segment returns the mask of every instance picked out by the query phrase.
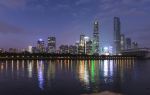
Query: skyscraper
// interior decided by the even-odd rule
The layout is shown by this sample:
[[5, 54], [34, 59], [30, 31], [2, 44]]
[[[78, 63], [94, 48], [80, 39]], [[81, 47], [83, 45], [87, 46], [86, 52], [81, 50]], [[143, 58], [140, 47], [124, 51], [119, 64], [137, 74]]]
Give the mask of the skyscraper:
[[120, 54], [121, 49], [121, 45], [120, 42], [121, 40], [120, 29], [121, 31], [120, 26], [121, 26], [120, 23], [120, 18], [118, 17], [114, 17], [114, 54]]
[[32, 46], [28, 46], [28, 52], [31, 53], [33, 52], [33, 47]]
[[86, 43], [86, 54], [91, 55], [92, 47], [92, 40], [90, 38]]
[[77, 50], [76, 49], [78, 55], [79, 52], [78, 49], [79, 51], [79, 41], [76, 41], [75, 45]]
[[97, 20], [94, 22], [94, 26], [93, 39], [92, 50], [93, 54], [99, 54], [99, 24]]
[[48, 37], [48, 44], [47, 49], [48, 47], [48, 53], [55, 53], [56, 51], [56, 38], [54, 37]]
[[130, 38], [126, 38], [126, 49], [131, 49], [131, 39]]
[[84, 43], [85, 41], [84, 46], [84, 54], [90, 54], [92, 42], [89, 37], [85, 36], [87, 37], [84, 37]]
[[124, 34], [121, 34], [121, 42], [120, 40], [121, 47], [121, 51], [125, 50], [125, 38]]
[[78, 53], [80, 54], [84, 54], [85, 41], [84, 37], [86, 36], [82, 34], [80, 36], [80, 40], [78, 48]]
[[81, 34], [80, 37], [80, 44], [78, 45], [83, 46], [84, 46], [84, 39], [85, 35]]
[[46, 52], [45, 51], [45, 44], [43, 40], [41, 39], [40, 38], [37, 42], [37, 48], [40, 53]]

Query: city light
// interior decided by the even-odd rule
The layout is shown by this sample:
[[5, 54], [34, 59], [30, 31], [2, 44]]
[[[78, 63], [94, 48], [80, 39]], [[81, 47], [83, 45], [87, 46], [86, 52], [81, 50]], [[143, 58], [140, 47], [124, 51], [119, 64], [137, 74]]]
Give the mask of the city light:
[[43, 41], [44, 40], [40, 38], [39, 41]]

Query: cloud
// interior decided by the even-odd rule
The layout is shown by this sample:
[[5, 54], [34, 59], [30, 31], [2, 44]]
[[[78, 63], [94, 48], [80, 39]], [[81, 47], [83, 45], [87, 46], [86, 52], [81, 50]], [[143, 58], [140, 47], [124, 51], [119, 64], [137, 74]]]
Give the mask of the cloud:
[[10, 24], [9, 24], [5, 22], [0, 21], [0, 33], [21, 33], [25, 31], [21, 28]]
[[128, 4], [134, 4], [132, 3], [136, 4], [149, 3], [150, 1], [148, 0], [120, 0], [123, 2], [121, 3]]
[[0, 5], [1, 7], [10, 8], [24, 8], [22, 7], [26, 6], [27, 0], [0, 0]]
[[56, 11], [57, 10], [62, 10], [67, 9], [67, 10], [72, 8], [68, 5], [66, 4], [58, 4], [54, 7], [52, 8]]
[[106, 17], [107, 16], [113, 16], [115, 15], [120, 16], [125, 15], [123, 16], [128, 15], [132, 15], [136, 16], [141, 15], [146, 15], [148, 12], [150, 1], [150, 0], [114, 0], [116, 1], [112, 0], [103, 0], [99, 2], [99, 4], [98, 8], [100, 12], [97, 14], [100, 16]]
[[92, 1], [93, 0], [78, 0], [76, 3], [76, 5], [80, 5], [88, 3]]

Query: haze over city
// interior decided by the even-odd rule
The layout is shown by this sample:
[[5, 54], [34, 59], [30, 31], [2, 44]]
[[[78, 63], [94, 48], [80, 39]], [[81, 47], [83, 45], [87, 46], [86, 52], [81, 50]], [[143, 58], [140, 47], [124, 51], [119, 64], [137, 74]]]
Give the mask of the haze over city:
[[93, 32], [93, 24], [95, 19], [98, 19], [100, 26], [100, 41], [103, 46], [108, 45], [113, 45], [113, 31], [114, 33], [113, 24], [113, 17], [115, 16], [120, 17], [121, 25], [121, 32], [125, 34], [126, 37], [130, 37], [134, 41], [138, 42], [139, 46], [146, 47], [150, 47], [149, 39], [150, 30], [149, 25], [150, 27], [150, 20], [149, 16], [150, 6], [149, 7], [150, 1], [148, 0], [0, 0], [0, 13], [1, 11], [0, 18], [0, 47], [3, 48], [15, 47], [16, 48], [23, 48], [29, 45], [36, 45], [37, 40], [40, 38], [44, 39], [46, 42], [48, 36], [55, 36], [57, 39], [57, 47], [61, 44], [72, 44], [79, 39], [80, 34], [84, 34], [91, 37]]

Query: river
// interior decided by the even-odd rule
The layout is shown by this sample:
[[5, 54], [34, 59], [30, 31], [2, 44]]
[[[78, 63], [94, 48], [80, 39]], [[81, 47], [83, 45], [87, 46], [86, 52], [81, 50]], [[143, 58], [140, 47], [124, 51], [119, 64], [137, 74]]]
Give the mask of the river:
[[77, 95], [89, 93], [98, 93], [104, 91], [109, 91], [119, 93], [126, 95], [150, 95], [150, 60], [52, 60], [47, 61], [41, 60], [6, 60], [4, 61], [0, 61], [0, 95]]

